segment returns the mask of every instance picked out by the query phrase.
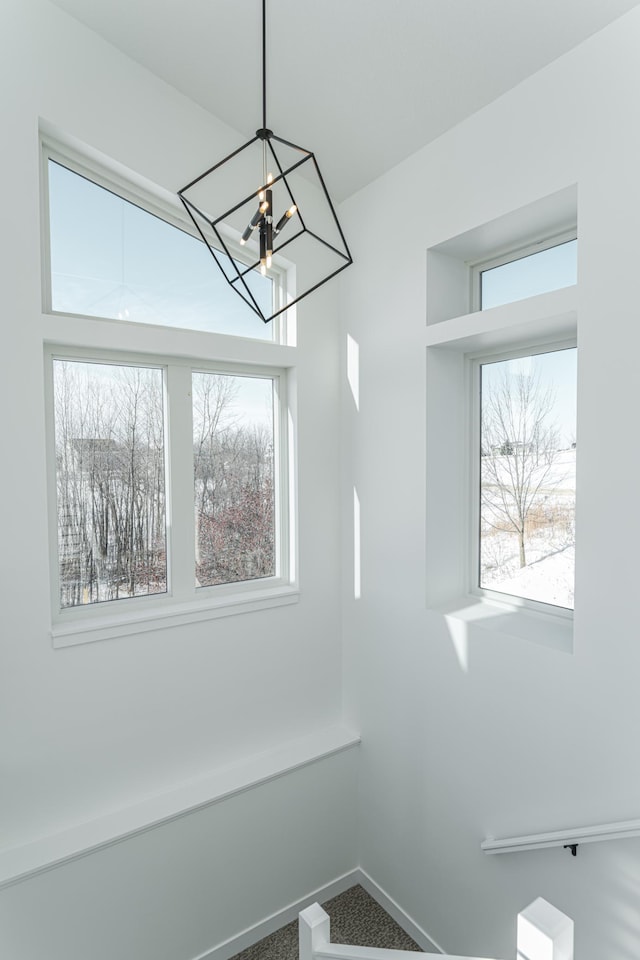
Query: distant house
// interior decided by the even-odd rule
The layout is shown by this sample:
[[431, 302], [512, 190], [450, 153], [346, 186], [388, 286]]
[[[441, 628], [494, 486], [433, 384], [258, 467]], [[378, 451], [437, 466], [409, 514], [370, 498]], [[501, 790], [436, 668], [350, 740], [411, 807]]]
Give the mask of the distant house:
[[517, 453], [524, 452], [531, 452], [535, 446], [530, 442], [514, 441], [506, 440], [500, 444], [494, 445], [491, 448], [491, 456], [511, 456]]

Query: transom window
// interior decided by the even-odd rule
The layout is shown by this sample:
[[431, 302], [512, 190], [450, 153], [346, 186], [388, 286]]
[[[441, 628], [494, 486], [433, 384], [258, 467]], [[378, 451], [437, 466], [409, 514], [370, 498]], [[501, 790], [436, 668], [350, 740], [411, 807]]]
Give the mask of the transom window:
[[[56, 342], [45, 347], [53, 623], [54, 644], [59, 645], [153, 629], [161, 617], [189, 622], [296, 601], [293, 521], [292, 412], [287, 398], [288, 366], [273, 366], [275, 340], [280, 364], [292, 362], [283, 316], [266, 325], [229, 286], [201, 239], [192, 236], [178, 209], [115, 174], [87, 167], [82, 159], [43, 144], [45, 313], [55, 314]], [[267, 314], [284, 301], [286, 272], [275, 268], [264, 277], [254, 270], [250, 281]], [[203, 339], [202, 334], [232, 334]]]
[[478, 306], [482, 310], [516, 301], [576, 284], [577, 280], [577, 239], [573, 233], [560, 238], [555, 237], [476, 265], [473, 272], [477, 286]]
[[[202, 241], [179, 227], [73, 169], [65, 162], [49, 156], [47, 161], [50, 277], [50, 308], [55, 312], [230, 334], [262, 340], [273, 340], [280, 324], [265, 324], [233, 291]], [[274, 270], [265, 277], [255, 270], [246, 278], [256, 299], [267, 314], [273, 312], [276, 297], [281, 296], [280, 275]]]

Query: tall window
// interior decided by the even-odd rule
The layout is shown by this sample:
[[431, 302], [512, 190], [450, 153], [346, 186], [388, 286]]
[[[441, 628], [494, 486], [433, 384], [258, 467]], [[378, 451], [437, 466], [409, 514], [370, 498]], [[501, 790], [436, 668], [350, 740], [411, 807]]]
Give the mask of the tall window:
[[[273, 340], [283, 340], [284, 318], [266, 326], [230, 288], [203, 242], [191, 234], [176, 211], [108, 174], [89, 171], [79, 159], [70, 159], [45, 146], [46, 199], [45, 270], [45, 311], [54, 314], [60, 344], [46, 347], [46, 390], [49, 425], [50, 520], [54, 637], [74, 637], [86, 630], [108, 635], [111, 623], [135, 625], [166, 614], [196, 619], [293, 601], [290, 511], [290, 413], [287, 402], [287, 369], [273, 366]], [[284, 295], [284, 274], [275, 270], [267, 276], [251, 275], [254, 295], [268, 314]], [[193, 330], [242, 338], [194, 337]]]
[[573, 609], [574, 577], [576, 446], [576, 348], [568, 348], [478, 363], [479, 402], [478, 496], [479, 506], [476, 587], [568, 609]]

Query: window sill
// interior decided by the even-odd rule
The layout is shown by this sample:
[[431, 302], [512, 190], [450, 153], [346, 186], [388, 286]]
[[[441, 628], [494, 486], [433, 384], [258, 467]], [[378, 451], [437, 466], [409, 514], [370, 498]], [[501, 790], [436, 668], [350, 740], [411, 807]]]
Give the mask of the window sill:
[[432, 607], [433, 611], [444, 616], [453, 638], [466, 640], [470, 627], [476, 627], [512, 639], [526, 640], [565, 653], [573, 653], [573, 617], [568, 615], [540, 612], [514, 604], [468, 595], [453, 600], [448, 603]]
[[154, 603], [153, 609], [142, 610], [138, 607], [135, 612], [125, 612], [108, 615], [75, 617], [54, 623], [51, 630], [53, 647], [58, 648], [115, 638], [261, 610], [298, 603], [299, 599], [299, 588], [286, 585], [232, 595], [226, 595], [202, 600], [182, 602], [167, 598]]
[[426, 334], [427, 347], [443, 346], [461, 353], [498, 348], [515, 340], [533, 344], [549, 340], [567, 339], [576, 336], [577, 296], [577, 286], [573, 285], [510, 303], [466, 314], [428, 326]]

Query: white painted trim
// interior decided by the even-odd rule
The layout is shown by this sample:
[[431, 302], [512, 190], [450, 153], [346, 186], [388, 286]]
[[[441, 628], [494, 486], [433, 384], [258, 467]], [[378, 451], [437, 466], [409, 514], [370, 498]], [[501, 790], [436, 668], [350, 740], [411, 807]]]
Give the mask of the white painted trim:
[[[567, 243], [578, 241], [577, 226], [570, 229], [562, 231], [538, 240], [514, 247], [496, 256], [492, 256], [469, 264], [471, 279], [471, 303], [474, 311], [483, 309], [481, 303], [482, 277], [483, 273], [536, 255]], [[507, 302], [511, 304], [525, 298], [518, 298]], [[556, 287], [551, 289], [562, 289], [562, 287]], [[552, 292], [550, 289], [543, 292]]]
[[220, 769], [204, 777], [186, 782], [176, 789], [144, 799], [126, 808], [114, 811], [90, 822], [78, 824], [58, 834], [41, 837], [14, 847], [0, 849], [0, 889], [72, 861], [200, 810], [301, 768], [359, 745], [360, 735], [343, 725], [334, 725], [313, 733], [302, 739], [292, 741], [274, 750], [252, 756], [241, 762]]
[[481, 849], [488, 854], [500, 854], [575, 844], [595, 842], [636, 837], [640, 836], [640, 820], [632, 820], [564, 830], [531, 835], [499, 839], [488, 838], [481, 843]]
[[[437, 417], [427, 424], [427, 457], [444, 464], [442, 476], [432, 476], [427, 485], [427, 523], [432, 524], [441, 513], [443, 494], [457, 518], [444, 559], [427, 546], [427, 608], [444, 616], [463, 670], [467, 669], [468, 630], [478, 627], [513, 638], [526, 640], [567, 653], [573, 653], [573, 615], [571, 611], [487, 590], [470, 592], [470, 571], [477, 555], [474, 532], [474, 505], [477, 501], [471, 482], [473, 465], [478, 463], [471, 455], [472, 446], [478, 447], [472, 436], [477, 419], [472, 416], [473, 402], [479, 391], [471, 385], [472, 360], [478, 359], [573, 346], [577, 336], [577, 311], [578, 289], [576, 285], [426, 326], [428, 410], [448, 408], [447, 435], [442, 432]], [[449, 436], [465, 438], [464, 444], [449, 440]]]
[[250, 927], [233, 937], [197, 956], [192, 960], [228, 960], [236, 954], [248, 948], [298, 918], [298, 914], [313, 903], [330, 899], [360, 882], [360, 872], [358, 868], [354, 869]]
[[425, 330], [425, 339], [427, 347], [441, 347], [463, 353], [497, 350], [519, 343], [534, 346], [540, 343], [570, 339], [576, 337], [578, 288], [576, 284], [511, 303], [477, 311], [427, 326]]
[[298, 362], [297, 351], [294, 347], [227, 334], [185, 329], [106, 318], [99, 318], [70, 314], [42, 314], [40, 316], [40, 333], [44, 343], [66, 348], [70, 347], [138, 354], [144, 358], [162, 356], [232, 364], [280, 367], [284, 369], [294, 368]]
[[[300, 945], [300, 960], [409, 960], [418, 956], [433, 956], [431, 949], [419, 954], [408, 950], [339, 944], [331, 942], [331, 934], [330, 917], [316, 901], [312, 906], [300, 914], [299, 921]], [[383, 895], [391, 908], [400, 912], [403, 922], [410, 919], [360, 868], [355, 872], [360, 874], [362, 879], [366, 877], [378, 893]], [[481, 958], [463, 957], [456, 955], [443, 955], [446, 960], [481, 960]], [[553, 911], [559, 913], [544, 901], [540, 901]], [[436, 945], [432, 941], [428, 941], [429, 948]], [[376, 900], [373, 892], [369, 891]], [[395, 918], [402, 927], [399, 919]]]
[[[469, 479], [469, 491], [467, 501], [470, 516], [467, 525], [469, 535], [467, 584], [471, 595], [505, 606], [519, 616], [528, 611], [541, 614], [551, 618], [554, 625], [559, 621], [573, 621], [574, 607], [565, 607], [547, 602], [534, 600], [518, 594], [480, 586], [481, 528], [481, 435], [482, 403], [481, 372], [483, 364], [546, 355], [570, 350], [577, 351], [576, 337], [570, 339], [531, 346], [523, 345], [494, 352], [466, 355], [470, 423], [467, 432], [470, 442], [467, 447], [467, 475]], [[571, 652], [572, 628], [564, 629], [560, 626], [560, 633], [563, 637], [563, 642]]]
[[52, 644], [56, 648], [71, 646], [99, 640], [121, 637], [245, 613], [298, 603], [301, 591], [295, 586], [277, 586], [239, 594], [226, 594], [202, 601], [171, 601], [170, 597], [165, 604], [162, 597], [152, 599], [158, 602], [152, 609], [98, 618], [79, 618], [77, 622], [56, 622], [51, 629]]
[[[180, 230], [197, 240], [201, 239], [179, 200], [178, 195], [155, 184], [119, 163], [60, 131], [40, 118], [41, 174], [43, 185], [42, 202], [47, 205], [47, 218], [41, 226], [48, 228], [49, 190], [48, 164], [49, 160], [86, 179], [91, 183], [138, 207], [143, 211]], [[289, 260], [278, 254], [267, 276], [274, 281], [274, 307], [286, 297], [289, 284]], [[51, 305], [50, 239], [48, 229], [42, 236], [44, 283], [43, 287], [44, 311], [55, 315]], [[292, 331], [288, 330], [287, 317], [285, 312], [272, 320], [272, 340], [250, 339], [260, 343], [296, 344]], [[248, 252], [241, 247], [239, 233], [222, 229], [227, 234], [226, 243], [234, 259], [249, 266]], [[219, 247], [216, 237], [210, 230], [208, 240], [214, 246]]]
[[315, 951], [313, 956], [314, 960], [407, 960], [407, 955], [420, 956], [427, 956], [426, 952], [422, 954], [406, 950], [341, 944], [329, 942], [325, 947]]
[[384, 889], [377, 884], [369, 874], [360, 867], [358, 871], [360, 877], [359, 882], [363, 887], [424, 951], [445, 953], [442, 947], [419, 925], [412, 919]]
[[[322, 903], [359, 883], [424, 951], [444, 953], [442, 949], [435, 943], [361, 867], [357, 867], [330, 883], [246, 929], [235, 937], [229, 939], [192, 959], [193, 960], [228, 960], [236, 954], [246, 949], [297, 918], [300, 912], [315, 903]], [[407, 960], [416, 955], [406, 951], [391, 951], [391, 953], [400, 953]], [[331, 944], [330, 951], [335, 948]]]
[[549, 612], [533, 610], [517, 603], [517, 599], [501, 601], [467, 594], [454, 599], [448, 603], [436, 605], [430, 608], [443, 616], [451, 634], [467, 643], [468, 631], [470, 627], [475, 627], [518, 640], [524, 640], [569, 654], [573, 653], [573, 618]]
[[447, 238], [427, 249], [427, 324], [437, 324], [459, 314], [475, 311], [480, 297], [474, 297], [473, 268], [479, 264], [485, 270], [489, 265], [521, 258], [529, 245], [532, 252], [541, 248], [540, 238], [560, 238], [563, 234], [577, 236], [577, 184], [573, 183], [551, 195], [539, 198], [523, 207], [509, 212], [491, 221], [482, 223], [460, 235]]
[[[358, 946], [334, 944], [330, 943], [326, 948], [314, 952], [314, 960], [412, 960], [419, 956], [432, 956], [432, 952], [422, 953], [411, 951], [395, 950], [384, 948], [362, 947]], [[444, 955], [444, 960], [487, 960], [489, 959], [455, 955]]]
[[550, 957], [554, 960], [574, 960], [574, 924], [573, 920], [542, 897], [539, 897], [517, 915], [517, 960], [539, 960]]
[[[126, 636], [297, 603], [299, 599], [298, 585], [290, 581], [290, 569], [297, 568], [297, 558], [289, 556], [289, 549], [297, 545], [294, 535], [296, 519], [292, 512], [294, 472], [287, 456], [295, 456], [295, 419], [288, 405], [290, 369], [260, 364], [247, 365], [190, 358], [95, 350], [49, 344], [45, 348], [44, 376], [47, 395], [47, 442], [51, 589], [52, 643], [55, 648]], [[165, 443], [167, 514], [173, 521], [167, 524], [167, 593], [128, 598], [122, 602], [96, 603], [60, 610], [58, 604], [59, 595], [53, 387], [53, 362], [58, 359], [149, 366], [164, 372], [165, 430], [168, 439]], [[193, 521], [193, 475], [188, 465], [192, 458], [191, 439], [193, 435], [192, 408], [179, 401], [179, 397], [190, 396], [192, 374], [200, 371], [226, 375], [263, 378], [273, 382], [274, 412], [274, 439], [276, 463], [277, 575], [253, 580], [202, 588], [195, 587], [195, 533]]]

